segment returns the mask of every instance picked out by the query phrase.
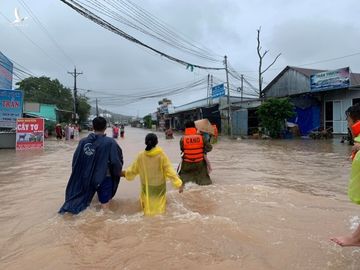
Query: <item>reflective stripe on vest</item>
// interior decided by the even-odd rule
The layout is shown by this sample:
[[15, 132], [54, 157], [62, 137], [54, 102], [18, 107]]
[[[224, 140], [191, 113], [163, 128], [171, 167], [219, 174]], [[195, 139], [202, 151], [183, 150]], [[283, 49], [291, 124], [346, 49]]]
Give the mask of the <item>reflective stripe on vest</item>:
[[203, 150], [204, 146], [203, 139], [202, 135], [194, 134], [190, 134], [192, 135], [185, 135], [183, 138], [183, 143], [184, 153], [183, 160], [187, 162], [193, 162], [193, 163], [202, 161], [204, 158], [204, 152]]

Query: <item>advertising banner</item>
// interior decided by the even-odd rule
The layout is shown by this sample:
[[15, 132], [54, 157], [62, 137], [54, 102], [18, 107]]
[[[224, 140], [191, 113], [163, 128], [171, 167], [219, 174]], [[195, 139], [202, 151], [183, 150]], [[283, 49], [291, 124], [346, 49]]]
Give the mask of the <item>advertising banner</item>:
[[13, 69], [13, 65], [11, 61], [4, 55], [0, 52], [0, 89], [12, 89]]
[[16, 124], [16, 150], [38, 149], [42, 149], [44, 146], [44, 127], [45, 129], [44, 119], [40, 118], [18, 118]]
[[310, 87], [312, 92], [322, 91], [329, 90], [345, 88], [348, 88], [350, 85], [350, 72], [349, 67], [345, 67], [347, 68], [343, 68], [335, 70], [322, 72], [315, 74], [310, 76]]
[[15, 128], [16, 126], [16, 119], [22, 117], [23, 101], [23, 92], [18, 90], [4, 90], [0, 89], [0, 127], [3, 128]]
[[223, 96], [225, 95], [225, 91], [224, 84], [220, 84], [218, 85], [217, 85], [213, 87], [212, 88], [212, 98], [214, 98], [218, 97]]

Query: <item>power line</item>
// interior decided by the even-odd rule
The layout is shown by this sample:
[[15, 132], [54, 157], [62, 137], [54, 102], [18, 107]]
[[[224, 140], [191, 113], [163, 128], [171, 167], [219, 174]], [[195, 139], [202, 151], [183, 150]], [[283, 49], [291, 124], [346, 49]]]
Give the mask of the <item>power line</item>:
[[[219, 60], [209, 56], [210, 53], [180, 37], [177, 33], [169, 29], [163, 24], [160, 23], [158, 19], [138, 6], [129, 1], [121, 1], [104, 0], [109, 6], [96, 0], [84, 0], [89, 4], [79, 1], [81, 4], [102, 14], [134, 29], [140, 32], [158, 40], [164, 43], [168, 46], [175, 48], [186, 53], [189, 53], [209, 61], [220, 62]], [[123, 16], [116, 12], [124, 14]], [[124, 16], [128, 17], [128, 19]]]
[[[355, 52], [357, 53], [354, 53], [337, 57], [325, 59], [317, 61], [304, 64], [298, 65], [295, 66], [299, 67], [307, 66], [311, 65], [323, 63], [334, 61], [347, 58], [354, 56], [360, 55], [360, 52]], [[244, 71], [239, 71], [237, 72], [248, 73], [252, 73], [257, 72], [259, 71], [251, 70], [242, 70]], [[273, 69], [268, 69], [271, 70], [280, 70], [284, 68], [271, 68]]]
[[[129, 16], [138, 21], [139, 17], [145, 19], [139, 22], [147, 28], [165, 38], [170, 39], [171, 45], [175, 42], [176, 44], [180, 44], [181, 47], [189, 51], [199, 55], [199, 56], [211, 61], [217, 62], [221, 62], [219, 60], [209, 56], [210, 52], [199, 47], [182, 38], [175, 32], [170, 29], [162, 23], [154, 16], [132, 2], [128, 0], [122, 0], [118, 1], [110, 1], [111, 2], [121, 2], [120, 6], [124, 7], [132, 13], [135, 17]], [[188, 47], [189, 44], [194, 49]], [[105, 0], [107, 3], [109, 0]], [[155, 30], [152, 28], [154, 26]]]
[[[23, 32], [20, 28], [16, 27], [17, 32], [18, 31], [29, 41], [36, 47], [45, 55], [50, 59], [55, 62], [61, 66], [62, 66], [65, 68], [61, 68], [62, 70], [67, 68], [60, 64], [62, 63], [57, 62], [57, 60], [52, 57], [42, 48], [36, 43], [27, 35]], [[0, 14], [5, 20], [11, 24], [11, 22], [4, 14], [0, 12]]]
[[[194, 91], [196, 89], [205, 89], [206, 81], [205, 79], [201, 79], [190, 84], [175, 88], [169, 89], [166, 90], [161, 93], [154, 94], [154, 93], [146, 95], [136, 95], [138, 96], [130, 95], [113, 95], [112, 97], [108, 97], [104, 98], [94, 97], [96, 100], [96, 98], [100, 100], [101, 104], [114, 105], [126, 105], [134, 103], [141, 101], [145, 99], [152, 99], [162, 97], [177, 96], [175, 95], [183, 94], [188, 91], [190, 90]], [[94, 102], [93, 100], [92, 103]]]
[[207, 54], [211, 54], [218, 57], [223, 57], [220, 55], [215, 53], [207, 48], [202, 46], [200, 47], [191, 43], [192, 42], [187, 41], [186, 38], [182, 37], [180, 32], [177, 30], [173, 30], [168, 27], [172, 27], [163, 21], [162, 21], [158, 18], [157, 18], [144, 9], [137, 5], [133, 2], [129, 0], [124, 0], [130, 3], [134, 6], [140, 10], [144, 13], [150, 16], [150, 18], [153, 17], [156, 23], [165, 28], [167, 32], [168, 32], [188, 44], [206, 53]]
[[132, 42], [155, 52], [162, 56], [187, 67], [191, 69], [195, 68], [213, 70], [224, 70], [224, 68], [210, 67], [200, 65], [192, 64], [190, 63], [162, 52], [142, 42], [130, 35], [121, 30], [100, 17], [96, 15], [78, 3], [72, 0], [59, 0], [61, 1], [76, 11], [83, 16], [87, 18], [106, 29]]
[[74, 62], [69, 56], [61, 47], [58, 43], [52, 36], [46, 28], [41, 22], [28, 5], [22, 0], [18, 0], [19, 2], [26, 10], [33, 19], [35, 22], [45, 34], [52, 42], [59, 51], [74, 65], [75, 65]]

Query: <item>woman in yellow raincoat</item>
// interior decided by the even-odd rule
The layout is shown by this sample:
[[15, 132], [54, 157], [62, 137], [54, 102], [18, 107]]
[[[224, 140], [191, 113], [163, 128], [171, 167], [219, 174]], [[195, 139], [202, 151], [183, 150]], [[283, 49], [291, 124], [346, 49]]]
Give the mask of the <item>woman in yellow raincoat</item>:
[[158, 142], [157, 136], [150, 132], [145, 139], [146, 146], [145, 151], [140, 152], [130, 167], [121, 173], [128, 180], [133, 180], [139, 173], [141, 182], [141, 187], [140, 202], [145, 215], [151, 216], [164, 213], [166, 208], [166, 180], [170, 179], [174, 187], [179, 189], [179, 193], [183, 192], [183, 187], [181, 179], [178, 176], [167, 156], [160, 147], [156, 146]]

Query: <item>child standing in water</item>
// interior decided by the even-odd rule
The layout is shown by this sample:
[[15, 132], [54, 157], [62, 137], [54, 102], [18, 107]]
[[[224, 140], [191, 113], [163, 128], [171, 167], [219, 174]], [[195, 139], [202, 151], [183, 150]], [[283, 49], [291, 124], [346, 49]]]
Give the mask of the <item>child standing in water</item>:
[[[348, 195], [351, 201], [357, 204], [360, 204], [360, 156], [359, 145], [355, 145], [353, 149], [354, 151], [352, 157], [352, 164], [351, 173], [348, 191]], [[347, 117], [348, 125], [351, 130], [354, 140], [355, 144], [360, 142], [360, 105], [357, 104], [350, 107], [346, 112]], [[357, 228], [350, 236], [343, 236], [331, 238], [332, 241], [341, 246], [360, 246], [360, 224]]]
[[166, 208], [166, 179], [170, 179], [174, 187], [179, 189], [179, 193], [183, 192], [183, 188], [181, 179], [178, 176], [167, 156], [160, 147], [157, 146], [158, 140], [157, 136], [152, 133], [148, 133], [145, 139], [146, 146], [145, 151], [141, 151], [130, 167], [121, 173], [128, 180], [133, 180], [139, 173], [141, 182], [141, 187], [140, 202], [145, 215], [150, 216], [164, 213]]

